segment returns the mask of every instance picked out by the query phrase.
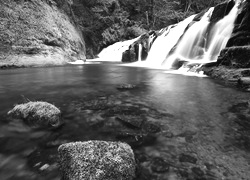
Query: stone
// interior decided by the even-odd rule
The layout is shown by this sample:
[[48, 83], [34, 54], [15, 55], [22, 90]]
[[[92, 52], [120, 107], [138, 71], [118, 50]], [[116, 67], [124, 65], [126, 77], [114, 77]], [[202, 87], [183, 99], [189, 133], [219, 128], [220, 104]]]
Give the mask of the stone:
[[242, 77], [238, 79], [238, 84], [242, 87], [250, 86], [250, 77]]
[[226, 1], [216, 6], [214, 9], [210, 20], [212, 23], [216, 23], [217, 22], [228, 14], [233, 7], [235, 3], [234, 0], [229, 0], [231, 1]]
[[130, 45], [129, 49], [124, 52], [123, 51], [122, 58], [122, 62], [133, 62], [137, 61], [136, 56], [135, 50], [134, 46]]
[[55, 128], [59, 127], [62, 123], [61, 118], [61, 112], [58, 108], [51, 104], [46, 102], [39, 101], [33, 102], [31, 101], [29, 102], [17, 105], [11, 110], [7, 113], [14, 118], [21, 119], [23, 120], [25, 124], [29, 125], [31, 127], [51, 127]]
[[186, 162], [194, 164], [196, 164], [197, 160], [198, 159], [190, 155], [186, 154], [181, 154], [179, 158], [179, 161], [182, 162]]
[[130, 84], [121, 84], [117, 86], [117, 89], [120, 90], [126, 90], [133, 89], [137, 86], [136, 85]]
[[204, 176], [204, 172], [198, 167], [192, 167], [191, 169], [194, 174], [200, 177]]
[[246, 1], [241, 3], [241, 7], [239, 9], [238, 15], [236, 20], [235, 22], [235, 26], [230, 39], [228, 40], [227, 47], [238, 46], [244, 46], [249, 45], [250, 35], [250, 27], [249, 23], [250, 19], [250, 2], [248, 1]]
[[228, 66], [234, 68], [250, 68], [250, 60], [249, 62], [250, 56], [250, 46], [234, 46], [236, 47], [231, 47], [223, 49], [220, 54], [217, 61], [218, 63], [218, 65], [223, 65]]
[[[133, 62], [138, 61], [139, 58], [137, 57], [141, 56], [141, 60], [145, 60], [147, 58], [149, 50], [150, 50], [150, 44], [151, 36], [149, 36], [154, 34], [153, 30], [152, 32], [141, 35], [139, 39], [129, 46], [128, 50], [125, 51], [122, 55], [122, 62]], [[138, 54], [139, 50], [139, 45], [141, 45], [142, 49], [141, 48], [141, 53], [140, 55]]]
[[152, 170], [153, 171], [157, 173], [163, 173], [168, 172], [169, 168], [169, 163], [165, 160], [159, 157], [155, 157], [152, 162], [151, 168]]
[[60, 161], [60, 169], [62, 172], [62, 179], [67, 180], [85, 179], [100, 180], [130, 180], [134, 179], [136, 166], [135, 161], [134, 154], [131, 148], [128, 144], [120, 142], [94, 141], [87, 141], [85, 142], [76, 142], [68, 143], [61, 145], [58, 149]]

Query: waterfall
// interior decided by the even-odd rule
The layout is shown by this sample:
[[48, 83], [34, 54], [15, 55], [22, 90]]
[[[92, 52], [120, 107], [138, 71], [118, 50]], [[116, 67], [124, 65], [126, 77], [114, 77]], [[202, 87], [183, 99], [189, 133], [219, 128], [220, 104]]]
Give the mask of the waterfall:
[[118, 61], [120, 62], [122, 58], [122, 53], [130, 48], [129, 47], [129, 46], [140, 38], [140, 35], [139, 37], [129, 40], [115, 43], [112, 45], [108, 46], [108, 47], [103, 49], [98, 55], [101, 61]]
[[195, 23], [186, 31], [176, 49], [173, 54], [166, 58], [167, 59], [163, 62], [164, 68], [169, 69], [173, 66], [174, 62], [179, 61], [183, 61], [190, 65], [191, 63], [198, 64], [206, 63], [216, 61], [219, 55], [221, 50], [226, 47], [227, 42], [230, 37], [234, 27], [234, 23], [237, 16], [238, 8], [238, 2], [232, 9], [229, 14], [219, 21], [208, 31], [208, 27], [210, 23], [210, 18], [214, 8], [210, 8], [204, 15], [201, 20]]
[[141, 58], [142, 50], [142, 46], [143, 45], [139, 44], [138, 53], [138, 62], [141, 62]]
[[172, 48], [177, 42], [178, 40], [181, 36], [188, 25], [190, 23], [191, 23], [195, 15], [193, 15], [181, 22], [177, 25], [173, 25], [169, 26], [166, 30], [161, 30], [161, 35], [158, 36], [154, 42], [149, 52], [147, 59], [146, 58], [147, 65], [152, 66], [160, 66]]
[[197, 59], [204, 54], [206, 41], [206, 37], [205, 37], [209, 23], [210, 23], [209, 20], [214, 9], [215, 8], [210, 8], [203, 16], [200, 21], [196, 22], [187, 30], [178, 44], [175, 51], [174, 50], [174, 54], [169, 56], [163, 63], [165, 68], [168, 69], [172, 67], [173, 62], [177, 59], [186, 60]]
[[139, 46], [138, 51], [138, 63], [133, 63], [137, 66], [141, 66], [153, 68], [170, 69], [177, 66], [179, 68], [182, 64], [189, 67], [195, 65], [199, 66], [205, 63], [216, 61], [222, 49], [225, 48], [230, 37], [234, 27], [234, 23], [238, 13], [238, 7], [242, 1], [236, 0], [235, 5], [227, 15], [216, 23], [211, 23], [210, 20], [213, 14], [214, 8], [210, 8], [197, 22], [197, 15], [193, 15], [178, 23], [170, 26], [152, 34], [149, 37], [147, 43], [150, 49], [147, 57], [145, 61], [141, 61], [142, 51], [142, 44], [140, 37], [127, 41], [115, 43], [115, 44], [108, 47], [102, 51], [99, 55], [100, 58], [105, 59], [109, 61], [113, 60], [117, 61], [121, 61], [122, 57], [122, 53], [129, 49], [130, 46], [138, 43]]

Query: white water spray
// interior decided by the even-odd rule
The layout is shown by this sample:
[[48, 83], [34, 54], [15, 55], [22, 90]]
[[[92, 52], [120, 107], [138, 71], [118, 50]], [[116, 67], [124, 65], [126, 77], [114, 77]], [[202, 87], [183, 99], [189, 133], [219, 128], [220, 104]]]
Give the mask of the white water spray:
[[173, 62], [177, 59], [185, 60], [190, 59], [196, 59], [204, 53], [204, 46], [206, 42], [206, 38], [205, 37], [209, 23], [210, 23], [209, 20], [214, 9], [215, 8], [210, 8], [203, 16], [200, 21], [196, 22], [186, 31], [178, 45], [173, 55], [172, 55], [165, 60], [166, 61], [164, 65], [165, 68], [168, 69], [172, 67]]
[[170, 69], [175, 61], [184, 61], [188, 63], [185, 63], [190, 65], [192, 63], [197, 64], [202, 64], [216, 61], [219, 55], [221, 50], [226, 47], [226, 45], [230, 37], [234, 27], [234, 23], [237, 16], [238, 8], [238, 3], [236, 3], [232, 10], [231, 10], [229, 14], [215, 24], [209, 32], [207, 30], [210, 22], [209, 21], [211, 14], [213, 10], [212, 8], [205, 14], [199, 22], [197, 22], [190, 27], [184, 35], [182, 39], [178, 45], [176, 51], [169, 57], [165, 61], [164, 69]]
[[139, 37], [129, 40], [115, 43], [112, 45], [108, 46], [108, 47], [103, 49], [98, 55], [101, 61], [114, 61], [121, 62], [122, 58], [122, 53], [129, 49], [129, 46], [139, 39], [140, 37], [139, 35]]
[[[241, 1], [237, 0], [234, 6], [227, 16], [226, 16], [215, 24], [210, 24], [210, 20], [214, 8], [210, 8], [199, 21], [195, 22], [193, 20], [196, 15], [191, 16], [183, 21], [175, 25], [172, 25], [167, 28], [162, 29], [158, 32], [159, 36], [153, 41], [155, 35], [151, 33], [148, 43], [152, 46], [148, 54], [146, 61], [141, 61], [141, 55], [142, 47], [139, 43], [138, 56], [138, 62], [129, 64], [129, 66], [140, 66], [152, 68], [171, 69], [174, 63], [180, 61], [186, 65], [179, 70], [185, 71], [186, 68], [188, 72], [190, 68], [193, 70], [200, 67], [203, 64], [210, 62], [216, 61], [220, 52], [226, 45], [230, 37], [234, 27], [234, 23], [237, 16], [238, 8]], [[122, 53], [128, 49], [130, 45], [137, 41], [140, 37], [127, 41], [119, 42], [103, 50], [99, 55], [100, 58], [110, 61], [121, 61], [122, 57]]]
[[140, 44], [139, 43], [138, 54], [138, 62], [141, 62], [142, 49], [142, 45]]
[[172, 48], [177, 42], [181, 36], [184, 32], [186, 28], [193, 19], [196, 16], [194, 15], [191, 16], [178, 24], [179, 25], [174, 26], [170, 26], [158, 37], [156, 39], [151, 48], [147, 58], [146, 61], [147, 65], [153, 67], [161, 66], [162, 63], [169, 53]]

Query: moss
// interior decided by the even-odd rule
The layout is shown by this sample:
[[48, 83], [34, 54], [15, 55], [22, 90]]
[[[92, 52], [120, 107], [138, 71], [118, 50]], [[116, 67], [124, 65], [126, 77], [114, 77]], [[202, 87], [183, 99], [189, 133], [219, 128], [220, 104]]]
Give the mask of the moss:
[[133, 152], [131, 148], [128, 144], [119, 142], [95, 141], [88, 141], [86, 142], [74, 142], [61, 145], [58, 149], [59, 154], [60, 158], [60, 165], [62, 172], [63, 178], [61, 179], [68, 180], [82, 179], [103, 180], [132, 180], [135, 175], [135, 161]]
[[46, 102], [38, 101], [36, 102], [30, 102], [22, 104], [16, 105], [13, 109], [8, 112], [8, 115], [10, 115], [15, 118], [21, 119], [28, 125], [34, 127], [58, 127], [61, 123], [61, 112], [58, 108], [51, 104]]

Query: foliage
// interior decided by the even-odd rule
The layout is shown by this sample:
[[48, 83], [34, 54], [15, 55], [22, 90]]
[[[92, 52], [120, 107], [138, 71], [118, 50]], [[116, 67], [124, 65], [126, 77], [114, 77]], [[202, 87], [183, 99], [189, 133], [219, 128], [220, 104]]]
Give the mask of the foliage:
[[103, 48], [118, 41], [133, 38], [140, 35], [148, 30], [158, 30], [172, 24], [177, 23], [192, 14], [200, 12], [202, 10], [221, 2], [223, 0], [90, 0], [74, 0], [71, 6], [76, 17], [77, 23], [80, 27], [87, 45], [86, 47], [88, 56], [92, 57], [96, 54]]

